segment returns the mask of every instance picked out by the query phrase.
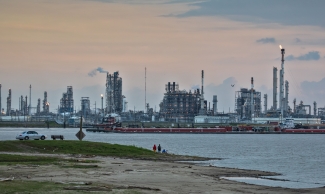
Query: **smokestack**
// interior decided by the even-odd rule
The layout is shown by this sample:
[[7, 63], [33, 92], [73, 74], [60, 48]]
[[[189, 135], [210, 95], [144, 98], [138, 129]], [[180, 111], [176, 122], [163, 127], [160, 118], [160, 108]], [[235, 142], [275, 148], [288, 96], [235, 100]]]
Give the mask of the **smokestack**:
[[314, 106], [314, 116], [316, 116], [317, 112], [317, 104], [315, 100], [313, 104]]
[[217, 95], [213, 95], [213, 114], [216, 115], [217, 115], [217, 101], [218, 103], [217, 99]]
[[284, 95], [284, 58], [285, 50], [280, 44], [281, 54], [282, 55], [281, 62], [280, 79], [280, 93], [279, 102], [281, 114], [283, 117], [284, 105], [283, 101]]
[[202, 97], [203, 99], [204, 91], [204, 70], [202, 70], [202, 90], [201, 88]]
[[7, 107], [6, 116], [11, 116], [11, 89], [9, 89], [9, 94], [7, 98]]
[[275, 67], [273, 67], [273, 108], [272, 106], [273, 110], [277, 110], [277, 68]]
[[266, 115], [267, 111], [267, 94], [264, 94], [264, 112]]
[[201, 92], [201, 107], [199, 113], [201, 115], [206, 115], [206, 112], [204, 106], [204, 70], [202, 70], [201, 81], [202, 81]]
[[296, 111], [296, 98], [294, 98], [293, 103], [294, 107], [293, 108], [293, 112], [295, 115]]
[[[30, 84], [30, 94], [29, 101], [29, 105], [28, 112], [30, 116], [31, 114], [31, 88], [32, 88]], [[27, 104], [27, 101], [26, 102]]]
[[172, 89], [174, 93], [176, 90], [176, 85], [174, 81], [173, 83], [173, 88]]
[[26, 94], [25, 99], [25, 114], [29, 114], [28, 113], [27, 100], [28, 98]]
[[288, 108], [288, 103], [289, 89], [289, 83], [286, 79], [285, 84], [285, 95], [286, 93], [285, 98], [284, 107], [285, 113], [284, 111], [285, 115], [283, 116], [288, 116], [288, 111], [289, 113]]
[[252, 76], [251, 78], [251, 119], [255, 118], [254, 117], [254, 80]]

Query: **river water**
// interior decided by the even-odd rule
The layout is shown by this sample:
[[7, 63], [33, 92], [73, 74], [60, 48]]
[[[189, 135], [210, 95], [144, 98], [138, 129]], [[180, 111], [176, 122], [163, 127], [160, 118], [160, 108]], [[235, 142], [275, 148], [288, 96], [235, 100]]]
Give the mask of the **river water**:
[[[87, 141], [104, 142], [116, 144], [131, 145], [151, 149], [154, 144], [159, 144], [170, 153], [185, 155], [191, 155], [214, 158], [222, 158], [222, 160], [212, 160], [199, 163], [202, 165], [212, 165], [222, 167], [227, 167], [245, 169], [251, 169], [281, 173], [283, 175], [271, 177], [279, 180], [262, 179], [250, 178], [232, 178], [235, 180], [255, 184], [271, 186], [277, 186], [289, 188], [306, 188], [321, 187], [325, 186], [325, 134], [224, 134], [144, 134], [136, 133], [132, 134], [112, 133], [99, 133], [85, 132], [86, 136], [83, 140]], [[48, 129], [8, 128], [0, 128], [0, 140], [14, 140], [16, 135], [20, 132], [27, 130], [34, 130], [49, 136], [55, 134], [64, 135], [65, 139], [72, 140], [77, 140], [75, 134], [80, 130], [75, 128], [69, 128], [65, 129], [59, 128]]]

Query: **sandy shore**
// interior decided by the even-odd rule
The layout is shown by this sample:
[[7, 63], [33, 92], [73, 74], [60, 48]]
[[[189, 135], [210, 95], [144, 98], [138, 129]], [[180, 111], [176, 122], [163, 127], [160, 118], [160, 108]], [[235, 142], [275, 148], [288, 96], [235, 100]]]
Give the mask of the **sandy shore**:
[[[325, 193], [325, 188], [303, 189], [291, 189], [276, 187], [272, 187], [253, 185], [227, 180], [220, 177], [252, 177], [276, 175], [276, 173], [249, 170], [245, 170], [194, 165], [187, 163], [182, 163], [170, 161], [153, 161], [115, 158], [111, 157], [89, 157], [62, 155], [56, 155], [54, 156], [70, 159], [75, 159], [77, 163], [96, 166], [93, 168], [63, 168], [57, 165], [33, 166], [22, 165], [8, 166], [0, 166], [0, 178], [13, 177], [17, 180], [50, 181], [61, 183], [74, 183], [85, 184], [89, 188], [95, 190], [100, 185], [112, 185], [117, 189], [134, 189], [142, 193], [241, 193]], [[85, 160], [96, 160], [101, 161], [98, 163], [81, 163]]]

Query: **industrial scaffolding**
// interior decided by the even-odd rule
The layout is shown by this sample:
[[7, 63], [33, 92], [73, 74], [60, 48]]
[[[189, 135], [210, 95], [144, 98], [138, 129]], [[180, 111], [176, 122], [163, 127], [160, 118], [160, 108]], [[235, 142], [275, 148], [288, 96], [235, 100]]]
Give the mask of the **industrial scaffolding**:
[[[252, 89], [242, 88], [241, 87], [240, 91], [236, 91], [235, 96], [235, 110], [242, 120], [243, 119], [252, 119], [252, 115], [255, 117], [259, 117], [261, 113], [261, 92], [257, 92], [254, 88], [252, 93], [251, 90]], [[251, 97], [251, 95], [253, 92], [253, 102]], [[253, 113], [252, 110], [252, 104], [253, 106]]]
[[191, 90], [188, 92], [184, 90], [179, 90], [179, 85], [174, 82], [172, 84], [169, 82], [165, 86], [165, 90], [164, 97], [160, 105], [160, 109], [159, 116], [160, 120], [175, 122], [186, 122], [193, 121], [194, 118], [199, 112], [201, 104], [201, 95], [199, 89], [195, 90], [192, 94]]
[[91, 114], [90, 103], [89, 97], [81, 97], [81, 115], [84, 117], [86, 117]]
[[67, 92], [62, 94], [62, 97], [60, 101], [60, 106], [59, 111], [60, 113], [64, 113], [68, 112], [69, 113], [73, 113], [74, 109], [73, 91], [73, 90], [72, 86], [67, 86]]
[[122, 79], [123, 78], [119, 77], [119, 73], [118, 71], [111, 74], [107, 73], [106, 84], [106, 113], [119, 113], [123, 112], [123, 104], [122, 85]]
[[44, 94], [43, 107], [43, 112], [44, 114], [48, 114], [49, 112], [49, 105], [50, 105], [47, 99], [47, 93], [45, 90]]

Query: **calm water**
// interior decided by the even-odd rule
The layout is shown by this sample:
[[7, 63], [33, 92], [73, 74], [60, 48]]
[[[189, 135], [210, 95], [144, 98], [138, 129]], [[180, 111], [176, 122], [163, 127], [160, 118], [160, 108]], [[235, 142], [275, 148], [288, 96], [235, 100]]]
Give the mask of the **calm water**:
[[[193, 155], [214, 158], [223, 158], [223, 160], [212, 160], [201, 163], [204, 165], [213, 165], [223, 167], [228, 167], [246, 169], [251, 169], [281, 173], [281, 176], [271, 177], [273, 178], [289, 180], [287, 181], [273, 181], [265, 179], [239, 178], [235, 180], [256, 184], [294, 188], [304, 188], [321, 187], [325, 186], [325, 134], [242, 134], [145, 134], [131, 134], [109, 133], [91, 133], [85, 132], [86, 136], [84, 140], [89, 141], [104, 142], [128, 145], [133, 145], [144, 148], [151, 149], [154, 144], [159, 144], [170, 153], [186, 155]], [[80, 129], [70, 128], [68, 129], [30, 129], [49, 135], [56, 134], [60, 134], [64, 135], [66, 139], [77, 140], [75, 135]], [[14, 140], [17, 133], [29, 129], [25, 128], [16, 129], [14, 128], [0, 128], [0, 140]]]

